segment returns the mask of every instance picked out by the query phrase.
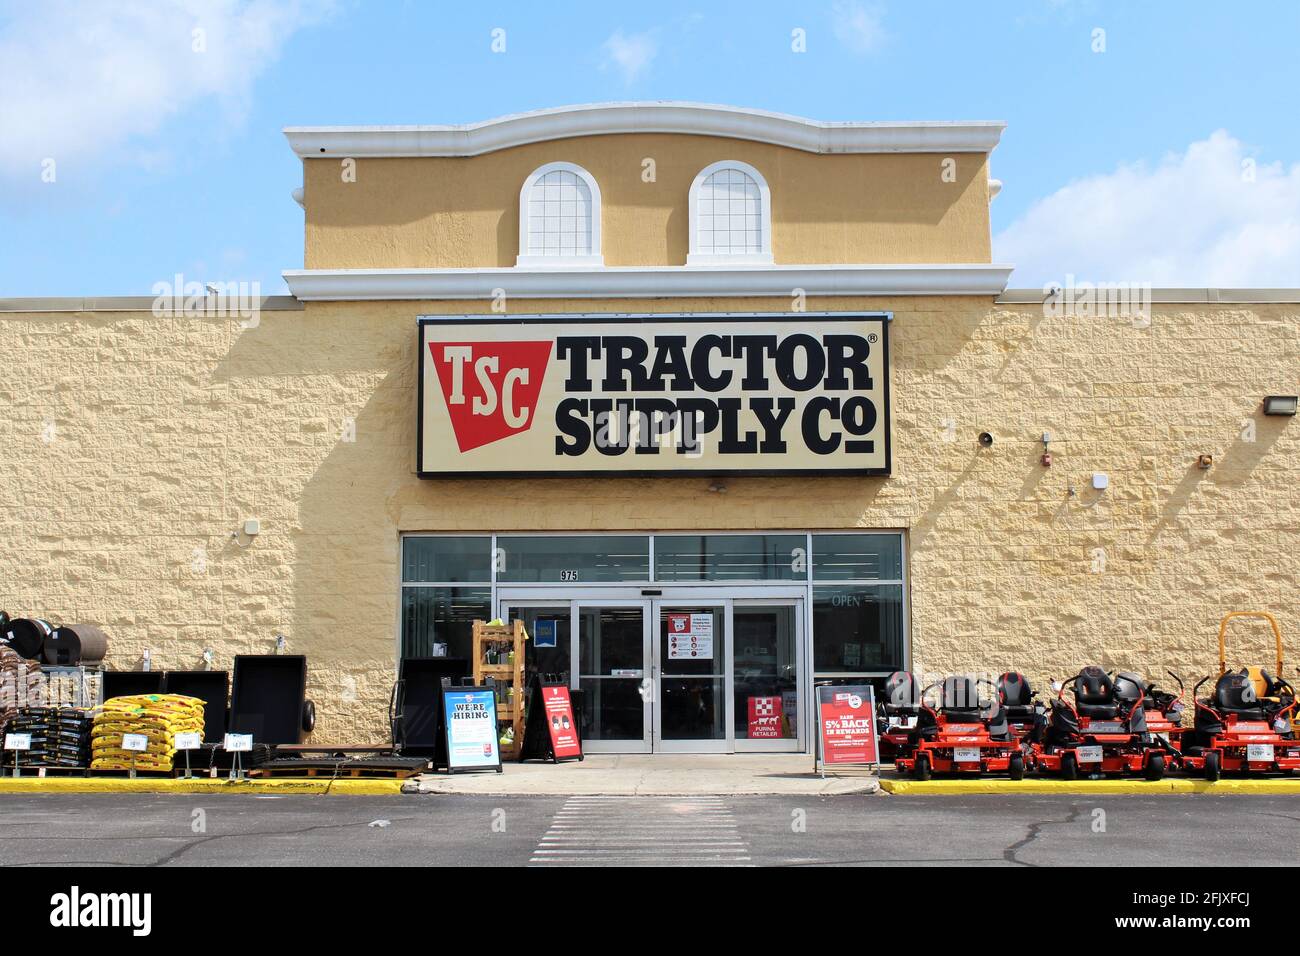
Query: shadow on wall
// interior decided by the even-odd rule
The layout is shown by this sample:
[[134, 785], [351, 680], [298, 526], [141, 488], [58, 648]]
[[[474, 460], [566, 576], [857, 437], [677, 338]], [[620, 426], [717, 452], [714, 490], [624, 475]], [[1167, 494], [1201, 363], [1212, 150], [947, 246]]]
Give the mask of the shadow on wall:
[[[293, 652], [309, 656], [309, 695], [321, 707], [317, 738], [365, 742], [385, 739], [384, 714], [393, 676], [397, 543], [390, 503], [414, 467], [415, 322], [395, 322], [392, 315], [344, 306], [262, 314], [260, 326], [241, 331], [214, 373], [214, 382], [227, 383], [238, 424], [225, 451], [228, 521], [256, 514], [264, 527], [255, 545], [232, 557], [235, 565], [224, 572], [240, 600], [229, 615], [228, 627], [260, 634], [267, 616], [276, 616]], [[260, 614], [243, 613], [244, 606], [262, 609]]]
[[1190, 501], [1195, 491], [1204, 484], [1209, 487], [1239, 488], [1250, 481], [1256, 469], [1283, 436], [1285, 425], [1291, 419], [1274, 419], [1258, 411], [1246, 422], [1254, 424], [1254, 437], [1249, 439], [1247, 428], [1243, 426], [1238, 432], [1237, 438], [1220, 461], [1216, 461], [1209, 470], [1201, 469], [1193, 459], [1177, 485], [1165, 500], [1158, 519], [1152, 528], [1146, 543], [1153, 544], [1166, 530], [1180, 530], [1177, 520]]

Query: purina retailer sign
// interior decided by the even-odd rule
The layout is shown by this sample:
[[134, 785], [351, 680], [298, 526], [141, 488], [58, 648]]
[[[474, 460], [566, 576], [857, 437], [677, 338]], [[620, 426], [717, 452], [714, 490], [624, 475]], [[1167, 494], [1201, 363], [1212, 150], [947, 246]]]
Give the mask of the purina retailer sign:
[[888, 474], [890, 469], [887, 316], [879, 315], [748, 317], [703, 315], [684, 317], [531, 317], [500, 319], [426, 317], [420, 320], [419, 472], [421, 477], [614, 474]]

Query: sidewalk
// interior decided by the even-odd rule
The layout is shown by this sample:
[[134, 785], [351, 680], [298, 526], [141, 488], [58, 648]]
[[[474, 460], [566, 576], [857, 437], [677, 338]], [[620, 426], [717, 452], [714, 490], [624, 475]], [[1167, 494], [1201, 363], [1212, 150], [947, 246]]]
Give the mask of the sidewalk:
[[813, 756], [788, 754], [680, 754], [624, 755], [594, 754], [582, 761], [557, 764], [538, 762], [504, 764], [504, 772], [444, 773], [425, 774], [406, 782], [402, 792], [435, 794], [684, 796], [689, 795], [830, 795], [874, 793], [879, 790], [878, 778], [864, 769], [829, 771], [824, 779], [813, 772]]

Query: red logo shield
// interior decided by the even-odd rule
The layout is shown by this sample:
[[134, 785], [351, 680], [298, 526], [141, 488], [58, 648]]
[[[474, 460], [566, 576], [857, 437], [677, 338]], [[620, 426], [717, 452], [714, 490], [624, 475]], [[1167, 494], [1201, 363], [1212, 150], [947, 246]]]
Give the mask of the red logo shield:
[[549, 340], [501, 342], [429, 342], [429, 348], [459, 450], [465, 452], [527, 430], [531, 426], [553, 343]]

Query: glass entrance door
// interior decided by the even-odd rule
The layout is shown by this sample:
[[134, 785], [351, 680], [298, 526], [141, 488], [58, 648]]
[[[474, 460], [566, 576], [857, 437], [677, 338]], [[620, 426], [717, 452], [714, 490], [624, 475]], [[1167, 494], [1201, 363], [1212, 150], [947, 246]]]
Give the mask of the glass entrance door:
[[500, 611], [504, 619], [522, 618], [531, 638], [526, 669], [553, 674], [568, 672], [581, 718], [584, 749], [594, 753], [801, 751], [806, 747], [803, 706], [806, 679], [803, 601], [797, 597], [780, 595], [745, 597], [685, 588], [653, 600], [632, 595], [566, 594], [559, 589], [537, 588], [502, 595]]
[[738, 601], [732, 607], [734, 642], [733, 703], [731, 708], [736, 751], [799, 751], [801, 732], [799, 707], [802, 648], [799, 604], [792, 601]]
[[615, 605], [579, 603], [577, 612], [578, 672], [578, 689], [581, 693], [582, 737], [584, 749], [590, 752], [651, 752], [653, 682], [647, 664], [650, 655], [649, 638], [648, 601]]
[[684, 604], [661, 600], [654, 602], [653, 618], [656, 623], [655, 650], [655, 668], [657, 675], [656, 748], [668, 752], [729, 752], [727, 718], [728, 677], [731, 659], [725, 602], [717, 604]]

